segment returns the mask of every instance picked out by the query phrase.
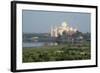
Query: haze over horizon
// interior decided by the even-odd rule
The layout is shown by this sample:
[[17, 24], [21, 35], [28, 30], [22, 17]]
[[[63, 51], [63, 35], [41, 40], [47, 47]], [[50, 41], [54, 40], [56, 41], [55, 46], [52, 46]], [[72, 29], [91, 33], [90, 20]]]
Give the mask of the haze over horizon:
[[69, 12], [61, 12], [47, 11], [40, 11], [32, 10], [34, 11], [30, 10], [23, 10], [22, 18], [23, 16], [22, 23], [22, 27], [23, 25], [22, 29], [23, 33], [48, 33], [50, 30], [51, 26], [57, 26], [61, 24], [63, 23], [61, 22], [65, 22], [70, 26], [77, 29], [82, 32], [84, 33], [89, 32], [90, 32], [90, 29], [91, 25], [90, 27], [91, 22], [90, 24], [91, 20], [90, 22], [91, 17], [89, 13], [83, 13]]

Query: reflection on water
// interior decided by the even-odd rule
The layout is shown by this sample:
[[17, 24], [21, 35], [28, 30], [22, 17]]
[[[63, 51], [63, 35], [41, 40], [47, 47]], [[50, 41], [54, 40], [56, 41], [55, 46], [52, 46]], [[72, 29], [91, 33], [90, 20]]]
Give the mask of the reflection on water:
[[56, 42], [23, 42], [23, 47], [26, 47], [24, 48], [29, 47], [38, 47], [47, 46], [58, 45]]

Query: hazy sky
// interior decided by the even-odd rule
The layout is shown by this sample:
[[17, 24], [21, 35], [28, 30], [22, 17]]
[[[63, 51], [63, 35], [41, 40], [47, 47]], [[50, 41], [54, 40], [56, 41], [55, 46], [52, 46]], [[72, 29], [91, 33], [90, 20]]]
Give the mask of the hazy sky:
[[23, 27], [22, 29], [24, 33], [41, 33], [48, 32], [50, 31], [50, 27], [52, 26], [59, 25], [63, 22], [65, 21], [66, 22], [68, 23], [66, 24], [70, 24], [68, 25], [78, 29], [79, 31], [84, 32], [90, 32], [90, 26], [91, 22], [90, 24], [91, 20], [90, 22], [91, 17], [89, 16], [92, 16], [88, 13], [83, 13], [69, 12], [56, 12], [52, 11], [54, 12], [48, 11], [40, 11], [32, 10], [34, 11], [30, 10], [23, 10], [23, 14], [22, 18], [23, 16], [22, 20], [23, 18], [22, 25], [23, 23]]

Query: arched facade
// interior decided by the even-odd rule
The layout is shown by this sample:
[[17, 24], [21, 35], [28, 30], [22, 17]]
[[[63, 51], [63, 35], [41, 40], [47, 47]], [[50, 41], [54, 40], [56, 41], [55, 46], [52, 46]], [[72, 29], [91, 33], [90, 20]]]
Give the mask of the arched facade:
[[58, 37], [58, 35], [61, 35], [62, 37], [64, 31], [65, 33], [66, 31], [66, 34], [70, 35], [74, 33], [76, 33], [77, 29], [74, 28], [69, 26], [68, 25], [66, 22], [64, 22], [59, 26], [52, 27], [50, 33], [51, 37]]

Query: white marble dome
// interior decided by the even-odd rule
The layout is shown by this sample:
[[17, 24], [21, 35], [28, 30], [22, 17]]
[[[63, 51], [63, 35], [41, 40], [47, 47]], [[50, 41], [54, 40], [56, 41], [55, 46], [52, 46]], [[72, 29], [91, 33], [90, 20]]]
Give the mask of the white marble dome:
[[64, 22], [60, 25], [63, 27], [67, 27], [69, 25], [65, 22]]

